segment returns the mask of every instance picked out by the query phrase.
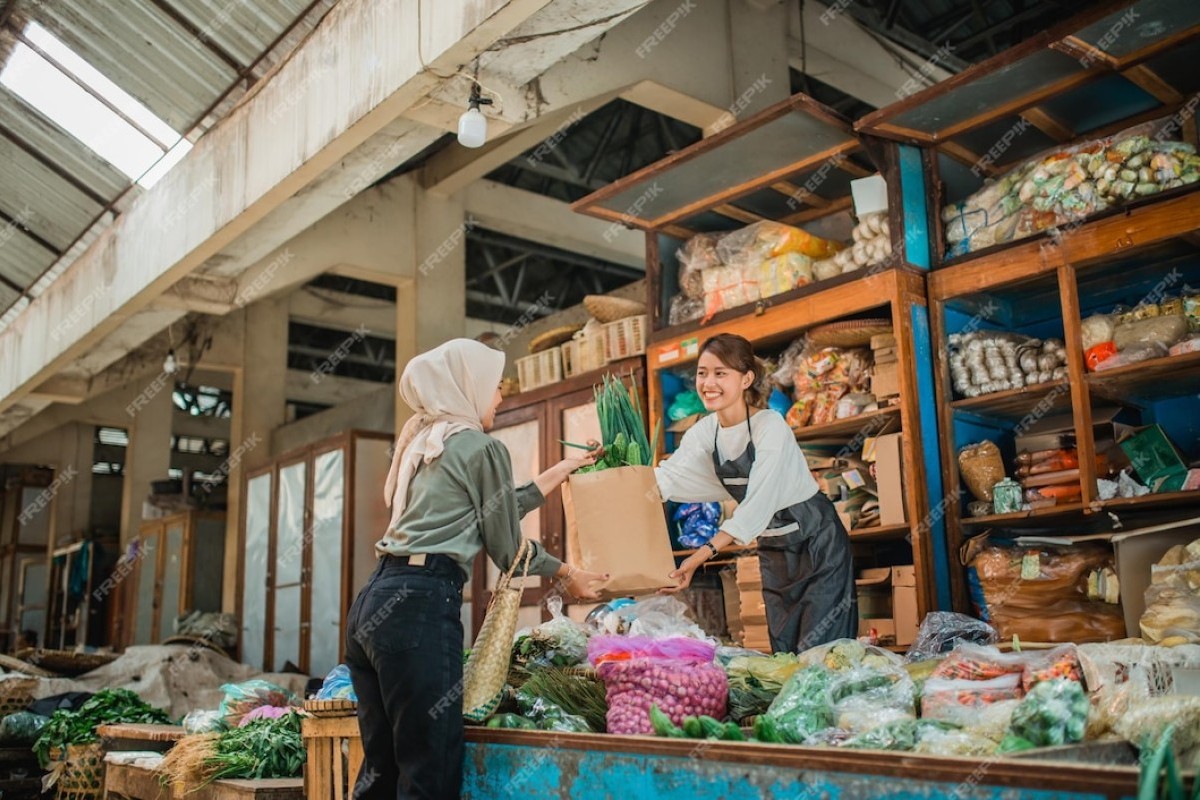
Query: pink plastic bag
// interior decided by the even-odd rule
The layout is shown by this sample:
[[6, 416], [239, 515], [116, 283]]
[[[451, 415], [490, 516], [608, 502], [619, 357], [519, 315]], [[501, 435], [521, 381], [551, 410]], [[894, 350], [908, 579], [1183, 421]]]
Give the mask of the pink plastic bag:
[[595, 636], [590, 639], [588, 645], [588, 658], [590, 663], [596, 666], [609, 661], [626, 661], [639, 658], [673, 660], [695, 664], [712, 663], [717, 648], [709, 642], [688, 637], [675, 637], [658, 639], [642, 636]]

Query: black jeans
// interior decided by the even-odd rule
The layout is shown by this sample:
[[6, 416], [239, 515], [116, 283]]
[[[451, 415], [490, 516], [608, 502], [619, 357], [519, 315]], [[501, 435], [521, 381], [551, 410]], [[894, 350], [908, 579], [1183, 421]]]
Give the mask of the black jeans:
[[445, 556], [430, 556], [425, 567], [408, 566], [385, 556], [352, 605], [347, 626], [346, 660], [358, 701], [357, 708], [365, 759], [353, 793], [353, 800], [398, 800], [404, 798], [459, 798], [461, 789], [464, 740], [461, 700], [463, 629], [460, 614], [464, 576], [458, 564]]

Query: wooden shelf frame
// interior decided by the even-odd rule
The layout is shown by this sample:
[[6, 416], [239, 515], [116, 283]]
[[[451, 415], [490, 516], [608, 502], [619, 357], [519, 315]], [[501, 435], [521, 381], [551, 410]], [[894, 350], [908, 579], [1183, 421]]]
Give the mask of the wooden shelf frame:
[[[1108, 372], [1088, 372], [1084, 359], [1080, 326], [1082, 319], [1078, 278], [1091, 269], [1120, 263], [1171, 240], [1187, 240], [1200, 230], [1200, 191], [1167, 198], [1082, 224], [1054, 239], [1025, 240], [1001, 252], [985, 253], [929, 274], [927, 282], [935, 353], [935, 381], [939, 418], [943, 482], [948, 500], [946, 510], [948, 544], [952, 554], [958, 552], [966, 536], [965, 528], [976, 534], [983, 526], [1001, 526], [1033, 519], [1090, 518], [1097, 514], [1195, 505], [1200, 506], [1200, 492], [1102, 501], [1097, 494], [1096, 448], [1093, 433], [1093, 396], [1104, 402], [1121, 392], [1104, 391], [1132, 383], [1142, 386], [1183, 369], [1200, 379], [1200, 354], [1168, 357]], [[958, 299], [1023, 283], [1038, 277], [1057, 282], [1068, 363], [1067, 394], [1038, 416], [1053, 412], [1069, 396], [1080, 463], [1081, 501], [1014, 514], [967, 518], [960, 515], [960, 498], [969, 497], [959, 474], [954, 427], [955, 413], [988, 411], [989, 399], [961, 400], [953, 395], [945, 314], [948, 305]], [[958, 567], [951, 570], [956, 609], [964, 611], [969, 608], [964, 572]], [[1030, 392], [1029, 411], [1033, 412], [1040, 395]], [[992, 401], [992, 408], [1004, 405], [1004, 396]], [[1016, 411], [995, 415], [1011, 421]]]
[[[853, 541], [892, 540], [910, 537], [917, 580], [918, 614], [922, 616], [937, 607], [936, 564], [937, 556], [934, 538], [941, 515], [930, 511], [922, 415], [919, 400], [919, 334], [915, 321], [927, 310], [924, 275], [916, 269], [895, 268], [865, 272], [857, 279], [765, 309], [761, 313], [730, 319], [706, 327], [702, 333], [686, 333], [651, 343], [647, 349], [649, 423], [652, 429], [663, 414], [663, 398], [657, 372], [693, 363], [702, 338], [719, 333], [736, 333], [755, 343], [780, 343], [796, 338], [809, 328], [886, 305], [896, 338], [901, 401], [898, 407], [833, 423], [848, 439], [872, 420], [897, 415], [905, 435], [902, 459], [905, 478], [907, 525], [858, 529], [850, 533]], [[660, 443], [658, 457], [664, 455]]]

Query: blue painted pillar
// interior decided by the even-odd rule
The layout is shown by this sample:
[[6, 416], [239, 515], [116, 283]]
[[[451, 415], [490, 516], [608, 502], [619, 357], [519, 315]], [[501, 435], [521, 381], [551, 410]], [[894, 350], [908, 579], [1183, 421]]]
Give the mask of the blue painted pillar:
[[[947, 505], [958, 500], [946, 498], [941, 468], [933, 357], [936, 350], [931, 338], [928, 306], [912, 306], [910, 310], [913, 332], [918, 394], [918, 412], [922, 435], [922, 449], [930, 511], [924, 523], [932, 543], [937, 608], [950, 611], [953, 602], [950, 581], [951, 558], [956, 556], [948, 552], [945, 516]], [[928, 196], [921, 151], [913, 146], [898, 145], [898, 169], [901, 186], [902, 207], [900, 211], [903, 224], [906, 262], [928, 272], [932, 264], [931, 249], [932, 233], [929, 229]]]

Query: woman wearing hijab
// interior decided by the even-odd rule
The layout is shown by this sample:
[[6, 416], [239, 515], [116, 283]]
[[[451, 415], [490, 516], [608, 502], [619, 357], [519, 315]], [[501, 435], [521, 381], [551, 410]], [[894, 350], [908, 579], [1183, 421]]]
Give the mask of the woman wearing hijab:
[[708, 544], [699, 548], [670, 575], [681, 582], [674, 592], [689, 586], [694, 571], [721, 548], [736, 541], [745, 545], [757, 539], [768, 631], [773, 652], [799, 652], [835, 639], [857, 637], [857, 603], [849, 537], [830, 500], [821, 492], [789, 425], [776, 411], [765, 408], [768, 395], [764, 367], [747, 339], [733, 334], [719, 334], [708, 339], [701, 348], [696, 371], [696, 390], [709, 414], [685, 433], [676, 452], [655, 470], [662, 498], [688, 503], [735, 499], [739, 506]]
[[[415, 414], [402, 428], [385, 487], [385, 498], [393, 511], [388, 529], [376, 546], [379, 565], [350, 608], [345, 655], [356, 694], [365, 758], [354, 792], [355, 800], [459, 797], [465, 741], [461, 706], [463, 667], [462, 588], [474, 558], [482, 547], [501, 570], [507, 569], [519, 550], [521, 516], [544, 503], [545, 494], [558, 487], [574, 469], [594, 462], [595, 454], [563, 460], [526, 485], [514, 488], [509, 454], [501, 442], [487, 435], [502, 397], [499, 390], [505, 355], [478, 342], [457, 338], [409, 361], [399, 381], [399, 393]], [[561, 580], [565, 592], [580, 599], [596, 599], [590, 585], [607, 577], [565, 565], [535, 544], [529, 573]]]

